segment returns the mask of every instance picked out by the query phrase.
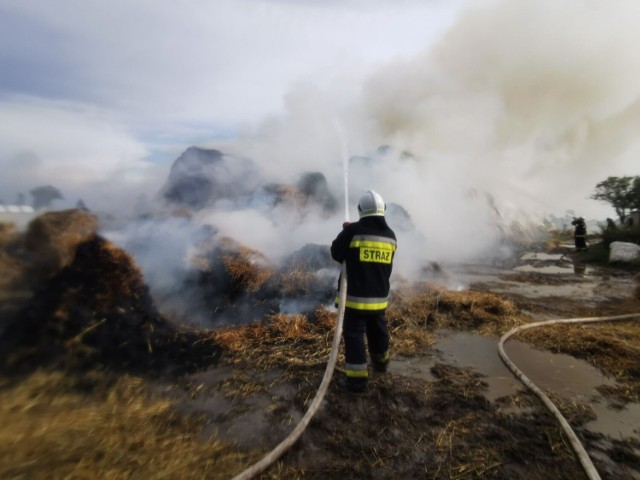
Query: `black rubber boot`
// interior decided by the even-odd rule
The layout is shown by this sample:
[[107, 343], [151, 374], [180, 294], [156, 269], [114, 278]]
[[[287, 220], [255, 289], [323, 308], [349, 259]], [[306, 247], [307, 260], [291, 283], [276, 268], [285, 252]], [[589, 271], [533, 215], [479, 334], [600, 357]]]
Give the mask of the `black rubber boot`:
[[373, 361], [372, 364], [373, 368], [376, 372], [383, 373], [387, 372], [388, 366], [388, 362], [377, 362]]
[[367, 390], [368, 378], [356, 378], [341, 376], [335, 379], [336, 384], [340, 388], [347, 391], [354, 393], [362, 393]]
[[383, 354], [379, 355], [374, 355], [376, 354], [371, 355], [371, 361], [374, 371], [382, 373], [387, 372], [388, 366], [390, 359], [389, 353], [388, 351]]

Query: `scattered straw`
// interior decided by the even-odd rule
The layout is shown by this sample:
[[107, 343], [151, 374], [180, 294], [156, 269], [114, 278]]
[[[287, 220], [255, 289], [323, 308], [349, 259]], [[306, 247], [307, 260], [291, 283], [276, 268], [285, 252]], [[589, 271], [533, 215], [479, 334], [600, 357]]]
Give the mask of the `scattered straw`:
[[458, 449], [462, 439], [469, 437], [471, 433], [478, 429], [476, 414], [470, 413], [458, 419], [450, 420], [438, 434], [435, 440], [435, 449], [442, 455], [439, 469], [448, 472], [446, 478], [452, 479], [475, 478], [488, 474], [500, 466], [502, 462], [500, 454], [486, 445], [472, 445], [463, 452]]
[[198, 419], [175, 414], [171, 402], [149, 395], [146, 381], [126, 375], [119, 378], [102, 392], [88, 395], [82, 388], [82, 383], [88, 381], [101, 383], [108, 380], [95, 372], [93, 378], [80, 379], [66, 376], [59, 372], [51, 373], [35, 372], [16, 385], [4, 385], [0, 392], [0, 416], [3, 420], [3, 426], [0, 430], [0, 478], [228, 478], [241, 467], [244, 458], [233, 449], [215, 440], [202, 441]]
[[423, 283], [393, 294], [387, 316], [391, 325], [400, 325], [408, 327], [452, 328], [476, 331], [483, 334], [494, 334], [507, 331], [518, 324], [518, 310], [515, 304], [495, 294], [475, 291], [450, 291], [427, 283]]
[[219, 330], [213, 333], [216, 343], [232, 354], [235, 362], [249, 361], [255, 366], [262, 368], [288, 367], [320, 364], [325, 363], [331, 348], [331, 335], [336, 314], [332, 314], [321, 308], [315, 313], [315, 320], [309, 321], [305, 315], [291, 315], [277, 314], [271, 316], [263, 323]]

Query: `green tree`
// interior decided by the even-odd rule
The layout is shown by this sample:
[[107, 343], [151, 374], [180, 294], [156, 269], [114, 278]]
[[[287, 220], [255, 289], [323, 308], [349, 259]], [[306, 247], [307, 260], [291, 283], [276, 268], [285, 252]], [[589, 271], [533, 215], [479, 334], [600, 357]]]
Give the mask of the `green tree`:
[[630, 194], [630, 205], [632, 210], [640, 210], [640, 176], [636, 176], [632, 183]]
[[30, 191], [33, 198], [33, 206], [36, 210], [49, 207], [54, 200], [60, 199], [64, 199], [62, 194], [56, 187], [49, 185], [37, 187]]
[[628, 212], [638, 207], [637, 201], [637, 197], [640, 192], [640, 177], [624, 176], [622, 177], [609, 177], [605, 180], [600, 182], [596, 185], [596, 192], [590, 198], [610, 204], [615, 210], [621, 222], [624, 222]]

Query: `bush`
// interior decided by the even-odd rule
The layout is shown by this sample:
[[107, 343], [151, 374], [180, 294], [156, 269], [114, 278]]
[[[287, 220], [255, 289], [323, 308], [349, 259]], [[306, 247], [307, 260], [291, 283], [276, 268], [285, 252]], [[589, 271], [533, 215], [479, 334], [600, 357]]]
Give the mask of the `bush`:
[[608, 263], [609, 257], [609, 245], [604, 240], [596, 244], [590, 244], [588, 250], [581, 252], [580, 257], [581, 261], [588, 263]]
[[624, 227], [618, 228], [607, 228], [603, 229], [602, 234], [602, 242], [608, 247], [612, 243], [616, 241], [626, 242], [640, 244], [640, 230], [636, 229], [632, 230]]

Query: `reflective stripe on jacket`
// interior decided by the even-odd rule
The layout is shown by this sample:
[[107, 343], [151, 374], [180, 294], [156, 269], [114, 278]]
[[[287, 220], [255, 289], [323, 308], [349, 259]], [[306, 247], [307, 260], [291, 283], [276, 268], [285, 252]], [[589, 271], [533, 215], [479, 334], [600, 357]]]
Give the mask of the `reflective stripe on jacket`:
[[387, 308], [390, 285], [389, 280], [392, 270], [393, 261], [397, 245], [395, 234], [387, 225], [383, 217], [379, 216], [365, 217], [343, 229], [332, 243], [331, 248], [332, 258], [339, 262], [346, 261], [347, 273], [347, 296], [346, 307], [363, 312], [378, 312]]

